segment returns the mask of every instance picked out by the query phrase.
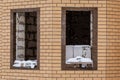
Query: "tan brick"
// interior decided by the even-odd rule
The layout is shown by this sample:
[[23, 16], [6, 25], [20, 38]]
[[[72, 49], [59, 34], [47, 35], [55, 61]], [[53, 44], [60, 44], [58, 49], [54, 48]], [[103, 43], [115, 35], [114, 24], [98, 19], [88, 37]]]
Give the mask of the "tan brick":
[[84, 78], [84, 80], [94, 80], [91, 78]]
[[102, 78], [93, 78], [93, 80], [102, 80]]
[[89, 3], [89, 1], [87, 0], [80, 0], [80, 3]]
[[67, 80], [64, 78], [57, 78], [57, 80]]
[[71, 0], [62, 0], [62, 3], [68, 3], [66, 4], [70, 3]]
[[75, 78], [75, 80], [84, 80], [84, 78]]
[[71, 3], [79, 3], [81, 1], [77, 0], [71, 0]]
[[61, 3], [61, 0], [52, 0], [54, 4], [55, 3]]

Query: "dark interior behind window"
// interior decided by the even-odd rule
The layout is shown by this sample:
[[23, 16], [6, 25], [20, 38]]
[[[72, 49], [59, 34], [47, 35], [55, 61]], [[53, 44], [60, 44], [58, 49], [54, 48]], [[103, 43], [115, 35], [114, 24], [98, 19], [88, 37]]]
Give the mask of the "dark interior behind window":
[[25, 35], [25, 60], [33, 60], [37, 59], [37, 13], [35, 12], [26, 12], [25, 15], [26, 19], [25, 17], [26, 21], [26, 22], [25, 26], [26, 24], [25, 32], [26, 30]]
[[66, 11], [66, 45], [90, 45], [90, 11]]

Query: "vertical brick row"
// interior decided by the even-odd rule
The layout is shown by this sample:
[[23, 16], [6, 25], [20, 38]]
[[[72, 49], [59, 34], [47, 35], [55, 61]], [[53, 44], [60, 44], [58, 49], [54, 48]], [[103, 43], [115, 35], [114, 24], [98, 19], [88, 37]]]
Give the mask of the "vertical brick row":
[[[1, 26], [2, 28], [2, 15], [1, 17], [2, 13], [2, 3], [1, 5], [2, 1], [0, 1], [0, 32], [2, 31], [1, 28], [2, 30]], [[0, 55], [0, 79], [2, 78], [1, 74], [2, 76], [2, 71], [1, 70], [2, 70], [1, 66], [2, 68], [1, 59], [2, 55], [1, 57]], [[0, 33], [0, 43], [1, 44], [2, 44], [2, 40], [1, 42], [2, 37], [2, 35], [1, 37], [2, 33]], [[3, 46], [1, 45], [0, 46], [0, 54], [1, 55], [2, 51], [1, 47]]]
[[[107, 67], [106, 65], [107, 69], [106, 67], [107, 72], [105, 73], [107, 73], [106, 78], [107, 76], [107, 80], [119, 80], [120, 78], [119, 74], [120, 76], [120, 34], [119, 36], [120, 30], [120, 10], [119, 12], [120, 8], [120, 1], [114, 1], [110, 0], [108, 1], [107, 2]], [[109, 78], [110, 77], [112, 78]]]

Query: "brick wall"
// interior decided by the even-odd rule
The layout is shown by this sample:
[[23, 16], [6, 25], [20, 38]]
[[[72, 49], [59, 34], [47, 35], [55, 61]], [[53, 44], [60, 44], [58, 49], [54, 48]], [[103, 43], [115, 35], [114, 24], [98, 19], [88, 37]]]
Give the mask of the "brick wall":
[[106, 70], [107, 76], [106, 74], [107, 80], [119, 80], [120, 78], [120, 39], [119, 41], [120, 37], [120, 33], [119, 35], [120, 31], [120, 10], [119, 12], [120, 8], [120, 1], [116, 0], [115, 1], [111, 0], [107, 1], [107, 63], [106, 67], [108, 68], [106, 68], [107, 72]]
[[[1, 78], [1, 73], [2, 75], [1, 71], [2, 67], [1, 69], [2, 66], [1, 65], [1, 60], [2, 56], [0, 56], [0, 80]], [[2, 12], [2, 3], [1, 5], [2, 1], [0, 1], [0, 15], [3, 15], [1, 14]], [[0, 16], [0, 32], [1, 32], [2, 32], [1, 29], [2, 24], [1, 21], [2, 20], [2, 16]], [[2, 55], [2, 51], [1, 47], [3, 46], [0, 45], [0, 51], [0, 55]], [[1, 33], [0, 34], [0, 43], [1, 44], [2, 37]]]
[[[116, 31], [117, 32], [119, 32], [119, 30], [112, 28], [115, 27], [111, 25], [111, 24], [115, 25], [114, 21], [113, 16], [110, 15], [106, 16], [106, 14], [111, 14], [111, 13], [106, 13], [106, 0], [3, 0], [0, 4], [1, 4], [0, 8], [0, 17], [2, 17], [2, 20], [0, 20], [0, 44], [1, 42], [0, 49], [0, 54], [1, 54], [0, 58], [1, 62], [0, 65], [0, 69], [2, 69], [0, 72], [1, 79], [0, 80], [21, 80], [19, 79], [28, 80], [106, 80], [106, 76], [109, 77], [114, 77], [114, 75], [111, 71], [116, 70], [113, 72], [115, 73], [117, 78], [116, 79], [112, 78], [111, 79], [115, 80], [119, 80], [120, 77], [119, 77], [117, 73], [120, 73], [119, 69], [120, 69], [117, 65], [119, 59], [117, 56], [119, 56], [118, 52], [120, 51], [118, 46], [112, 47], [111, 45], [115, 44], [116, 46], [119, 42], [119, 34], [117, 34], [117, 36], [111, 36], [111, 34], [116, 35]], [[61, 70], [61, 8], [63, 7], [98, 7], [98, 70], [90, 71], [82, 71], [84, 70], [78, 71], [65, 71]], [[35, 7], [40, 7], [40, 70], [24, 70], [10, 69], [10, 9], [27, 8], [37, 8]], [[113, 2], [107, 2], [111, 7], [115, 5], [110, 5]], [[111, 44], [109, 44], [106, 40], [107, 38], [110, 42], [111, 39]], [[107, 19], [110, 25], [111, 26], [107, 26]], [[115, 55], [111, 52], [113, 52], [117, 53]], [[114, 65], [112, 66], [108, 68], [109, 65]], [[117, 5], [114, 6], [115, 10]], [[108, 19], [108, 17], [111, 17], [111, 19]], [[116, 25], [119, 25], [119, 23], [116, 23]], [[116, 29], [120, 27], [116, 26]], [[106, 31], [109, 32], [106, 35]], [[118, 16], [114, 16], [117, 18], [118, 18]], [[115, 57], [116, 58], [112, 57], [112, 56], [116, 56]], [[110, 59], [114, 59], [114, 61], [113, 61]], [[109, 10], [109, 12], [113, 11]], [[109, 60], [111, 61], [107, 61], [105, 60]], [[111, 64], [114, 63], [115, 65]], [[118, 64], [119, 67], [120, 65], [120, 64]], [[109, 38], [109, 36], [110, 37], [110, 41]], [[110, 78], [107, 79], [110, 80]], [[116, 39], [115, 41], [113, 40]], [[113, 49], [115, 48], [116, 50]]]

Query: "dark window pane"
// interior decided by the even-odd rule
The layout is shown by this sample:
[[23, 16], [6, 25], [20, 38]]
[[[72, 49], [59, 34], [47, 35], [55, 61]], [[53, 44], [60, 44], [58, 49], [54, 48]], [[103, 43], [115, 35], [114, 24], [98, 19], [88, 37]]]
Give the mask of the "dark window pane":
[[37, 56], [36, 49], [37, 51], [37, 40], [35, 36], [37, 35], [37, 12], [26, 12], [25, 15], [26, 21], [26, 25], [25, 32], [26, 30], [25, 35], [26, 35], [25, 40], [25, 60], [36, 60]]
[[66, 11], [66, 45], [90, 45], [90, 11]]

